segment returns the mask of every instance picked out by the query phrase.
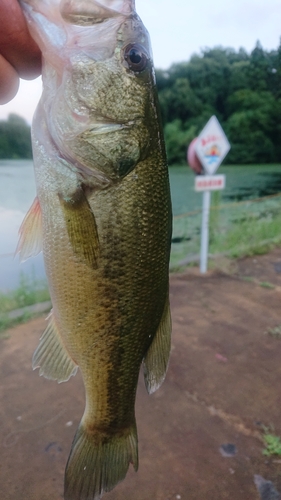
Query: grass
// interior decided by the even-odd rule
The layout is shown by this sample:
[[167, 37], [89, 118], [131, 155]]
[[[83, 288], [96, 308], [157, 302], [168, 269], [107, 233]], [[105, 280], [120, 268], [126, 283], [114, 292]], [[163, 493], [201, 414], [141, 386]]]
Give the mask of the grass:
[[261, 282], [259, 283], [261, 287], [267, 288], [270, 289], [275, 289], [275, 285], [272, 284], [272, 283], [265, 281], [266, 282]]
[[263, 253], [267, 251], [271, 244], [278, 243], [281, 241], [281, 212], [280, 208], [281, 204], [281, 198], [277, 197], [273, 199], [267, 199], [258, 202], [250, 201], [246, 204], [235, 204], [228, 207], [225, 205], [224, 210], [220, 210], [221, 214], [221, 221], [216, 227], [216, 236], [213, 242], [211, 242], [210, 249], [212, 253], [223, 252], [227, 252], [236, 257], [244, 255], [248, 253], [250, 255]]
[[254, 282], [254, 278], [249, 276], [243, 276], [242, 279], [244, 281], [250, 282]]
[[281, 339], [281, 324], [273, 328], [268, 328], [265, 333], [271, 336], [276, 339]]
[[281, 456], [281, 441], [280, 437], [275, 435], [276, 434], [271, 433], [267, 427], [263, 427], [264, 433], [263, 437], [266, 448], [263, 451], [263, 455], [268, 456]]
[[0, 339], [4, 339], [9, 337], [9, 336], [6, 332], [7, 329], [26, 322], [30, 320], [33, 316], [33, 315], [27, 312], [24, 312], [24, 314], [17, 318], [11, 318], [6, 314], [0, 314]]
[[16, 309], [20, 309], [27, 306], [46, 301], [50, 299], [48, 288], [45, 280], [37, 280], [34, 275], [30, 277], [25, 275], [24, 273], [21, 273], [20, 278], [20, 283], [17, 289], [10, 291], [6, 293], [0, 292], [0, 332], [4, 331], [8, 328], [22, 322], [28, 321], [32, 316], [27, 312], [17, 318], [10, 318], [8, 313]]
[[[270, 198], [262, 201], [249, 201], [246, 203], [233, 203], [221, 205], [219, 196], [214, 193], [212, 195], [212, 203], [210, 215], [209, 236], [209, 253], [213, 255], [223, 255], [232, 258], [236, 258], [247, 256], [257, 255], [266, 253], [281, 242], [281, 197]], [[172, 244], [171, 263], [174, 268], [179, 262], [189, 255], [198, 255], [200, 251], [200, 241], [201, 213], [196, 212], [188, 215], [174, 218], [174, 225], [173, 238], [181, 242]]]

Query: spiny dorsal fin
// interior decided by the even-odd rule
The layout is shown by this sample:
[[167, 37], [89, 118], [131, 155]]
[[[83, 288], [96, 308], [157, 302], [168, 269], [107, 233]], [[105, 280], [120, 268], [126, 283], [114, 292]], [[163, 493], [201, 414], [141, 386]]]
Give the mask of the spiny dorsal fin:
[[100, 249], [97, 227], [95, 217], [92, 211], [85, 194], [82, 188], [79, 188], [70, 199], [65, 199], [61, 196], [59, 196], [60, 201], [63, 211], [68, 234], [72, 247], [74, 253], [78, 259], [86, 262], [88, 266], [93, 269], [97, 269]]
[[147, 352], [143, 362], [144, 368], [144, 376], [146, 388], [149, 394], [155, 392], [161, 385], [165, 378], [167, 370], [171, 345], [171, 320], [169, 299], [167, 298], [162, 317], [158, 329], [151, 345]]
[[29, 258], [36, 255], [42, 251], [42, 219], [41, 208], [39, 202], [38, 197], [36, 196], [20, 227], [19, 232], [19, 239], [15, 254], [19, 254], [21, 263]]
[[56, 325], [55, 320], [51, 312], [49, 323], [40, 340], [37, 348], [33, 355], [32, 364], [33, 369], [40, 368], [39, 374], [44, 376], [45, 378], [62, 382], [68, 381], [70, 377], [76, 374], [78, 367], [70, 357], [64, 346]]

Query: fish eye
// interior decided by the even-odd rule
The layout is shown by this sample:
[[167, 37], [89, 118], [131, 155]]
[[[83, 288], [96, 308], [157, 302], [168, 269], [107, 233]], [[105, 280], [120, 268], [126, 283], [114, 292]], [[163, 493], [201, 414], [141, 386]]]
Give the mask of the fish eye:
[[134, 71], [135, 72], [140, 72], [144, 70], [147, 66], [148, 61], [149, 59], [148, 55], [145, 49], [139, 44], [134, 43], [136, 44], [131, 44], [127, 45], [124, 49], [124, 58], [130, 70]]

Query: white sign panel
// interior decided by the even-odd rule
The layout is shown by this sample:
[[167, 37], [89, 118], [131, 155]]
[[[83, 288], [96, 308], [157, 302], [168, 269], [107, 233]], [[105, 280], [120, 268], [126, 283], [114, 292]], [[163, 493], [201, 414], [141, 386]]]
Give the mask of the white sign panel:
[[195, 191], [199, 192], [202, 191], [208, 191], [221, 190], [225, 188], [225, 175], [203, 175], [199, 176], [195, 176]]
[[207, 174], [213, 175], [227, 154], [230, 149], [230, 145], [224, 132], [216, 117], [212, 116], [200, 134], [195, 145], [196, 154], [203, 166]]

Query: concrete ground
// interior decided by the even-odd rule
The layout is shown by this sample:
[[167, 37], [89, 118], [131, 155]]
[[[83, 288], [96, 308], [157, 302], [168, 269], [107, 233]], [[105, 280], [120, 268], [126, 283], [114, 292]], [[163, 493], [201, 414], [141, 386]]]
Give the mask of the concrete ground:
[[[231, 275], [213, 270], [203, 277], [194, 269], [171, 276], [171, 299], [173, 322], [172, 350], [169, 371], [163, 386], [152, 396], [147, 395], [140, 375], [136, 409], [138, 427], [140, 467], [137, 473], [130, 469], [125, 480], [111, 492], [103, 496], [107, 500], [280, 500], [281, 484], [281, 456], [263, 456], [263, 426], [273, 429], [276, 436], [281, 434], [281, 249], [276, 249], [268, 255], [244, 259], [232, 264]], [[0, 500], [58, 500], [63, 498], [63, 474], [72, 440], [84, 408], [84, 390], [79, 374], [65, 384], [59, 384], [44, 379], [31, 369], [31, 357], [46, 323], [44, 318], [38, 318], [8, 331], [6, 338], [0, 339]]]

